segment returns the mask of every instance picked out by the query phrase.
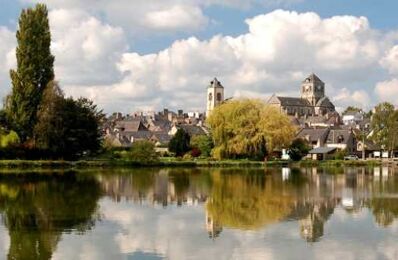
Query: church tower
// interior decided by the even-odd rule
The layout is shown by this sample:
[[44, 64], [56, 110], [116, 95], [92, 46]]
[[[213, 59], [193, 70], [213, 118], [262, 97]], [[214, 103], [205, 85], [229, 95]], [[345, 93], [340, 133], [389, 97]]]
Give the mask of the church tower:
[[207, 89], [207, 109], [206, 116], [210, 116], [209, 115], [214, 108], [219, 105], [224, 101], [224, 88], [221, 84], [217, 79], [218, 78], [214, 78], [210, 83], [210, 84]]
[[301, 88], [301, 98], [304, 99], [308, 100], [311, 105], [314, 106], [318, 103], [318, 101], [324, 97], [325, 97], [325, 83], [321, 80], [314, 74], [312, 74], [306, 78], [302, 83]]

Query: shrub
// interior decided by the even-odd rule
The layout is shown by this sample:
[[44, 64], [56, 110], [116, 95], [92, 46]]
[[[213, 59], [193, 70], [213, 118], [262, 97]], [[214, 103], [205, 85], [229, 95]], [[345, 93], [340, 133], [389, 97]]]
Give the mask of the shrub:
[[188, 133], [181, 129], [178, 129], [178, 130], [173, 138], [170, 140], [169, 145], [169, 151], [175, 153], [176, 156], [183, 156], [186, 152], [190, 151], [190, 137]]
[[[191, 147], [196, 148], [198, 149], [203, 157], [210, 157], [212, 149], [213, 149], [214, 145], [213, 141], [211, 137], [206, 135], [200, 135], [196, 136], [193, 136], [191, 140]], [[192, 154], [194, 157], [198, 157], [196, 156]]]
[[159, 160], [157, 153], [156, 153], [154, 144], [148, 141], [138, 141], [134, 143], [133, 144], [129, 152], [127, 153], [129, 158], [130, 159], [137, 162], [141, 162], [146, 163], [155, 162]]
[[193, 148], [191, 151], [191, 156], [195, 158], [201, 156], [202, 153], [200, 152], [202, 151], [197, 148]]
[[288, 153], [290, 157], [293, 161], [300, 161], [303, 157], [307, 155], [310, 149], [307, 142], [304, 140], [300, 138], [299, 139], [295, 139], [290, 146], [288, 150]]

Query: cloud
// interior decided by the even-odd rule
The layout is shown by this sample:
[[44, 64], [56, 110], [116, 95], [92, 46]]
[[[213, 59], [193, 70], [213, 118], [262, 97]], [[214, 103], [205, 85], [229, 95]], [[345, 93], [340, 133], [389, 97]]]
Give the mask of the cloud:
[[120, 77], [116, 64], [128, 47], [124, 32], [121, 28], [108, 25], [93, 17], [83, 11], [77, 10], [55, 9], [50, 12], [49, 17], [53, 41], [52, 44], [52, 51], [56, 58], [55, 63], [55, 69], [57, 77], [64, 86], [77, 85], [84, 85], [85, 87], [95, 85], [103, 85], [115, 83]]
[[[131, 112], [137, 109], [159, 109], [163, 107], [204, 110], [205, 104], [205, 90], [210, 80], [216, 76], [224, 85], [227, 97], [244, 95], [266, 97], [274, 93], [299, 96], [300, 81], [313, 71], [326, 82], [326, 90], [337, 107], [343, 107], [354, 103], [359, 106], [370, 106], [376, 95], [381, 99], [393, 97], [396, 88], [390, 83], [387, 88], [383, 69], [395, 72], [395, 48], [389, 33], [379, 32], [372, 29], [366, 17], [339, 16], [323, 19], [314, 12], [301, 13], [278, 10], [246, 20], [248, 31], [238, 36], [217, 35], [205, 40], [192, 37], [176, 40], [169, 46], [157, 52], [139, 55], [129, 44], [125, 23], [117, 20], [128, 19], [132, 27], [155, 30], [162, 32], [192, 28], [200, 29], [208, 20], [201, 10], [207, 6], [221, 4], [211, 0], [206, 2], [167, 0], [163, 1], [141, 0], [133, 4], [129, 1], [96, 1], [55, 0], [48, 3], [55, 8], [49, 13], [53, 37], [52, 51], [56, 57], [56, 75], [67, 95], [86, 96], [93, 99], [108, 112], [118, 111]], [[15, 41], [4, 50], [0, 46], [0, 55], [11, 54]], [[239, 1], [230, 1], [229, 5], [244, 3]], [[88, 6], [95, 8], [95, 12], [87, 12]], [[376, 94], [374, 89], [377, 82], [381, 82], [376, 88]], [[382, 93], [389, 89], [388, 95]], [[8, 31], [7, 35], [14, 35]]]
[[[322, 19], [315, 13], [301, 13], [278, 10], [267, 14], [260, 15], [246, 21], [249, 28], [247, 33], [234, 37], [218, 35], [204, 41], [192, 37], [176, 41], [169, 47], [157, 53], [142, 55], [132, 52], [123, 54], [118, 66], [120, 73], [125, 76], [121, 81], [108, 87], [107, 91], [97, 93], [98, 97], [106, 107], [112, 99], [120, 101], [120, 109], [128, 107], [121, 103], [133, 103], [137, 106], [154, 103], [158, 105], [199, 109], [204, 108], [204, 90], [212, 77], [219, 76], [228, 95], [250, 93], [251, 96], [264, 96], [279, 92], [299, 95], [299, 86], [302, 79], [313, 70], [327, 83], [337, 106], [344, 106], [353, 101], [359, 105], [366, 105], [371, 101], [368, 93], [365, 89], [351, 90], [356, 84], [372, 80], [372, 76], [376, 74], [383, 47], [379, 44], [380, 40], [378, 33], [371, 29], [368, 20], [363, 17], [342, 16]], [[374, 87], [369, 84], [368, 89]]]
[[375, 88], [375, 92], [380, 102], [384, 102], [385, 101], [390, 102], [395, 105], [398, 105], [398, 80], [397, 78], [393, 78], [393, 79], [381, 82], [378, 83]]
[[11, 81], [10, 83], [9, 72], [10, 68], [15, 67], [16, 62], [15, 53], [15, 44], [16, 46], [15, 34], [5, 27], [0, 26], [0, 60], [3, 62], [0, 62], [0, 96], [3, 97], [8, 94], [10, 87]]

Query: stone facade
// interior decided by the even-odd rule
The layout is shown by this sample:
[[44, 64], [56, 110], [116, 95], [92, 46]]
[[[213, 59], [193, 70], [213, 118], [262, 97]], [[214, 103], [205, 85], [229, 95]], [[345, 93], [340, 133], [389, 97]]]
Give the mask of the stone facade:
[[277, 107], [282, 112], [288, 115], [297, 117], [320, 116], [335, 112], [335, 107], [329, 99], [325, 95], [325, 83], [320, 80], [315, 74], [311, 74], [302, 82], [301, 87], [301, 97], [297, 98], [293, 97], [282, 97], [274, 95], [269, 99], [268, 104]]
[[216, 79], [218, 78], [214, 78], [214, 80], [210, 82], [210, 84], [207, 89], [207, 107], [206, 116], [210, 116], [209, 115], [214, 108], [219, 105], [224, 101], [224, 88], [221, 83]]

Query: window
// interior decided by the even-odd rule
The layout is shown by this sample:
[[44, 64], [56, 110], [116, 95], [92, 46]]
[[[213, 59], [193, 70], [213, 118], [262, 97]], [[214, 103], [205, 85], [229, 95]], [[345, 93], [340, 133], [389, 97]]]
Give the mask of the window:
[[209, 101], [212, 101], [213, 97], [212, 93], [209, 93]]
[[222, 96], [221, 93], [217, 93], [217, 101], [221, 101], [222, 100]]

